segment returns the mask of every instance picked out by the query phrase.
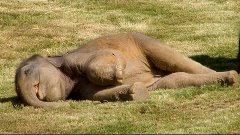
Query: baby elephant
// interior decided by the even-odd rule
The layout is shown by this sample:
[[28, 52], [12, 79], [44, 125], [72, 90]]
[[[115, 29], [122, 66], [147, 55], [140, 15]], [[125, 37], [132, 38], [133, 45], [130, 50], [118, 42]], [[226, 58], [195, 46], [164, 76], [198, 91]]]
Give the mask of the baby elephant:
[[55, 56], [43, 57], [39, 55], [34, 55], [21, 63], [17, 69], [15, 79], [16, 90], [17, 94], [26, 104], [38, 107], [52, 107], [59, 106], [61, 103], [55, 101], [71, 98], [83, 100], [112, 101], [116, 101], [135, 100], [140, 101], [148, 99], [149, 95], [148, 91], [153, 90], [160, 89], [207, 85], [219, 83], [225, 85], [236, 85], [238, 76], [236, 71], [217, 72], [202, 65], [181, 54], [157, 40], [138, 33], [120, 33], [122, 34], [111, 35], [98, 38], [77, 49], [60, 56]]

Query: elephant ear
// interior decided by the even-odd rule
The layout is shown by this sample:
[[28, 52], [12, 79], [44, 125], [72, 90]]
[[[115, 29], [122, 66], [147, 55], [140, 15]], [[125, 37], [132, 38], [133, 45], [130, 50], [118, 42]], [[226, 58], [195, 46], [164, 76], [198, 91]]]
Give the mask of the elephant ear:
[[58, 68], [61, 67], [61, 66], [63, 62], [63, 56], [49, 56], [48, 55], [47, 60], [56, 67]]

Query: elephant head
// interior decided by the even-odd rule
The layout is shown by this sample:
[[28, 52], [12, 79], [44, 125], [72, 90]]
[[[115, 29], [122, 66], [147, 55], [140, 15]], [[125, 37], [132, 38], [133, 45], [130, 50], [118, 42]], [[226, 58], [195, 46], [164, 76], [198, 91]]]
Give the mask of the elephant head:
[[55, 101], [61, 100], [66, 98], [65, 93], [65, 89], [64, 76], [62, 72], [56, 67], [48, 59], [43, 57], [39, 55], [33, 55], [33, 56], [22, 62], [19, 66], [16, 71], [15, 80], [15, 86], [16, 92], [18, 96], [22, 100], [27, 104], [30, 105], [37, 107], [53, 107], [58, 106], [61, 104]]

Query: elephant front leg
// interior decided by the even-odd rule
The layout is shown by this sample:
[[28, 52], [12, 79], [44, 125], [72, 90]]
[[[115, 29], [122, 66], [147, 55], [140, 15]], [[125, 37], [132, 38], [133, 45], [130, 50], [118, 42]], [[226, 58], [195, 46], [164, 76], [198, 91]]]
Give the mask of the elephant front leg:
[[150, 98], [149, 93], [145, 85], [139, 82], [138, 82], [131, 85], [123, 85], [101, 89], [93, 89], [89, 90], [85, 93], [86, 99], [98, 101], [104, 102], [102, 101], [142, 101], [146, 100]]
[[113, 50], [109, 50], [105, 49], [106, 50], [98, 51], [89, 62], [86, 67], [86, 72], [87, 78], [93, 83], [102, 86], [118, 85], [122, 84], [124, 77], [124, 71], [126, 67], [126, 62], [124, 56], [119, 52]]
[[215, 84], [219, 83], [223, 85], [230, 85], [230, 86], [239, 84], [238, 83], [238, 75], [236, 71], [229, 71], [225, 72], [219, 72], [204, 74], [190, 74], [182, 72], [174, 73], [159, 79], [154, 83], [148, 86], [148, 90], [153, 90], [161, 88], [175, 88], [191, 86], [197, 86], [206, 85]]

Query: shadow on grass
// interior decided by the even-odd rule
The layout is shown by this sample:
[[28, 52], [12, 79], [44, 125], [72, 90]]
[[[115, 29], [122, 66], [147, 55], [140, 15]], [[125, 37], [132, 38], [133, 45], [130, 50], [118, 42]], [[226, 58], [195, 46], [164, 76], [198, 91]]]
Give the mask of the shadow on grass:
[[13, 106], [13, 107], [17, 109], [22, 108], [22, 104], [23, 104], [21, 100], [16, 96], [11, 96], [13, 97], [1, 98], [0, 99], [0, 103], [2, 103], [11, 102]]
[[237, 70], [237, 66], [238, 62], [236, 58], [232, 58], [218, 57], [211, 57], [207, 55], [194, 55], [196, 56], [191, 56], [190, 58], [202, 64], [203, 65], [208, 67], [214, 70], [219, 71], [236, 70]]

